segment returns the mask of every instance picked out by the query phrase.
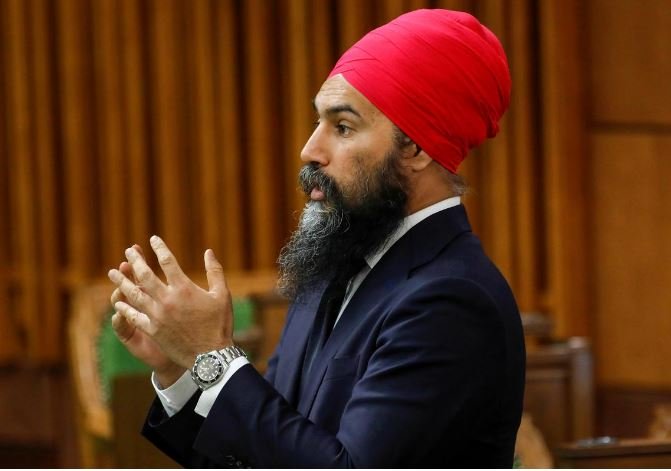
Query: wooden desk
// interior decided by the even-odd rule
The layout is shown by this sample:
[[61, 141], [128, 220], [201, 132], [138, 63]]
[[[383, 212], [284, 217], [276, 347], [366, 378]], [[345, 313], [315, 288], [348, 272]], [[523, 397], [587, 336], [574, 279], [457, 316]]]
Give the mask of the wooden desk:
[[560, 446], [554, 449], [556, 465], [560, 468], [671, 468], [671, 440], [645, 439], [621, 439], [617, 443], [610, 445], [589, 446], [587, 447], [574, 444]]
[[543, 345], [528, 349], [524, 406], [524, 410], [531, 415], [534, 423], [542, 433], [545, 441], [550, 449], [565, 443], [594, 436], [594, 395], [591, 348], [587, 338], [573, 337], [566, 341]]

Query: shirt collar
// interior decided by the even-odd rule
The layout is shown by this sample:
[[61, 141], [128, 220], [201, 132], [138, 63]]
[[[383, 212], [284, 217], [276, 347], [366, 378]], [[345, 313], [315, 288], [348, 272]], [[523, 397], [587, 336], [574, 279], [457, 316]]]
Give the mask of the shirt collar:
[[376, 252], [365, 257], [366, 262], [371, 269], [375, 266], [390, 248], [404, 235], [414, 226], [430, 216], [444, 210], [461, 204], [461, 198], [458, 196], [451, 197], [436, 203], [407, 216], [402, 220], [398, 228]]

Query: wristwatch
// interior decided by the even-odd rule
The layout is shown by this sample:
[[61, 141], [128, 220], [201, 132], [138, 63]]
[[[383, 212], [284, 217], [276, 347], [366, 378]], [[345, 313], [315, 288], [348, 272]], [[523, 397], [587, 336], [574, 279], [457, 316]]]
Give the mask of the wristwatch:
[[220, 350], [215, 350], [197, 355], [194, 365], [191, 371], [192, 379], [201, 390], [205, 390], [212, 386], [221, 380], [225, 374], [233, 360], [240, 357], [247, 357], [246, 353], [240, 348], [236, 346], [230, 346]]

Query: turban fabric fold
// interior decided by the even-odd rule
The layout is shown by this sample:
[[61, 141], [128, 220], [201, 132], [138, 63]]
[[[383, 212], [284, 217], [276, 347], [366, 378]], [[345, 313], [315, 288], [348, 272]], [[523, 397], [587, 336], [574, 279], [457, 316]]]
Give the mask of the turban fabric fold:
[[503, 48], [495, 35], [470, 14], [440, 9], [425, 9], [409, 12], [370, 32], [344, 53], [328, 76], [340, 74], [430, 156], [454, 174], [469, 151], [488, 137], [496, 136], [499, 128], [498, 122], [509, 105], [511, 82], [507, 60]]

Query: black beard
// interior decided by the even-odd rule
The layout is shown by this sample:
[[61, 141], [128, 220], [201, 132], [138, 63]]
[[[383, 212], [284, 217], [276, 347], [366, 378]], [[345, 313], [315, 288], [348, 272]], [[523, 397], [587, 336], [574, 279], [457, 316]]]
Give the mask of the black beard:
[[307, 196], [315, 186], [324, 192], [324, 200], [307, 202], [298, 226], [287, 245], [281, 250], [278, 261], [280, 272], [278, 287], [280, 294], [294, 301], [319, 282], [333, 279], [338, 276], [349, 279], [352, 275], [352, 262], [362, 259], [378, 250], [398, 227], [404, 217], [407, 198], [403, 176], [398, 168], [400, 151], [396, 150], [389, 153], [381, 164], [366, 174], [359, 159], [353, 184], [348, 188], [341, 188], [333, 179], [322, 172], [317, 164], [309, 164], [303, 167], [299, 174], [299, 183]]

